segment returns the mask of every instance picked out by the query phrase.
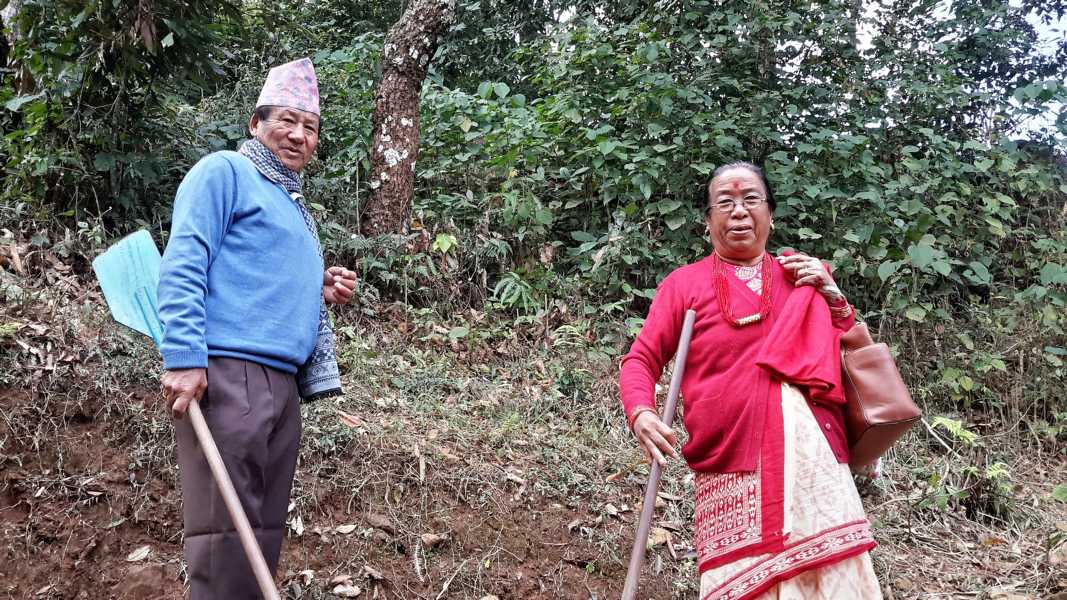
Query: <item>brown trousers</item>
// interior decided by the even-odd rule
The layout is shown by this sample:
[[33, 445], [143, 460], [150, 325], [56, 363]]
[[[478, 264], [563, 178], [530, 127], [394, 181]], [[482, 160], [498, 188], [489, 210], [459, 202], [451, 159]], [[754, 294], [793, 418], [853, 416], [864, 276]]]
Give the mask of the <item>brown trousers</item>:
[[[291, 489], [297, 461], [301, 430], [298, 392], [294, 376], [256, 363], [238, 359], [218, 357], [209, 359], [207, 392], [201, 402], [203, 413], [272, 573], [277, 570]], [[192, 600], [221, 600], [260, 599], [261, 595], [251, 567], [191, 425], [187, 417], [174, 422], [183, 498], [185, 556]]]

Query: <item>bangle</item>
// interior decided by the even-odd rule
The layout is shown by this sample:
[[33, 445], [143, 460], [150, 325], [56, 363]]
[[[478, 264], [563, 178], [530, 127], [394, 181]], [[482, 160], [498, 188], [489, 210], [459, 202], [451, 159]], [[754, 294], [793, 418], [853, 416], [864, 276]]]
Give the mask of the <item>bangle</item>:
[[830, 312], [833, 319], [843, 319], [848, 317], [852, 314], [853, 310], [851, 305], [847, 301], [841, 306], [830, 306]]
[[656, 412], [654, 408], [647, 406], [642, 406], [637, 408], [629, 415], [628, 420], [628, 427], [632, 434], [633, 431], [633, 426], [636, 419], [639, 415], [645, 412]]

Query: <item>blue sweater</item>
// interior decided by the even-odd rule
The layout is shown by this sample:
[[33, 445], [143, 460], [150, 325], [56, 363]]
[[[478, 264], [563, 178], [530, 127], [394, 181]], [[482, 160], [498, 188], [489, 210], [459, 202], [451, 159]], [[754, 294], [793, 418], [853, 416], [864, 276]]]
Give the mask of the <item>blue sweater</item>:
[[187, 174], [178, 188], [174, 206], [171, 235], [163, 256], [157, 296], [165, 333], [161, 347], [165, 369], [206, 367], [208, 356], [235, 357], [295, 373], [313, 351], [317, 337], [323, 278], [323, 263], [318, 254], [318, 243], [309, 232], [296, 205], [285, 190], [260, 174], [250, 160], [236, 152], [226, 151], [206, 155]]

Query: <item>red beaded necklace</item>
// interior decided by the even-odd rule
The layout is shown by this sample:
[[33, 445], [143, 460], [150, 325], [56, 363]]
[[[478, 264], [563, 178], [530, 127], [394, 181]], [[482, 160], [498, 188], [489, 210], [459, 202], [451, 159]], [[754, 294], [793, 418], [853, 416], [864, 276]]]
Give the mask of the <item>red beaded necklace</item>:
[[729, 286], [726, 273], [723, 266], [725, 262], [717, 254], [713, 253], [713, 279], [715, 284], [720, 310], [724, 317], [733, 327], [738, 328], [764, 320], [769, 316], [772, 308], [772, 281], [771, 272], [772, 268], [770, 255], [765, 253], [762, 260], [761, 273], [762, 286], [759, 312], [739, 319], [735, 318], [731, 309]]

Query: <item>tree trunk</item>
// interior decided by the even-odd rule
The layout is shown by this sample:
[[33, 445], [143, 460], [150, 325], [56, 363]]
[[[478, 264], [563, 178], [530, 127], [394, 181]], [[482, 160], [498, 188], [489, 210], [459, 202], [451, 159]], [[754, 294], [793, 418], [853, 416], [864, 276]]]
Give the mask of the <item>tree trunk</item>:
[[414, 184], [414, 171], [419, 150], [420, 94], [430, 61], [455, 18], [456, 0], [414, 0], [387, 35], [381, 57], [382, 75], [376, 93], [372, 136], [370, 185], [372, 192], [362, 214], [361, 231], [366, 236], [404, 232], [409, 224]]
[[7, 29], [8, 33], [7, 37], [0, 35], [0, 67], [13, 67], [15, 72], [13, 78], [15, 91], [20, 94], [29, 94], [35, 89], [35, 83], [28, 66], [24, 64], [16, 64], [13, 54], [17, 43], [23, 36], [18, 18], [25, 0], [10, 0], [0, 12], [0, 30]]

